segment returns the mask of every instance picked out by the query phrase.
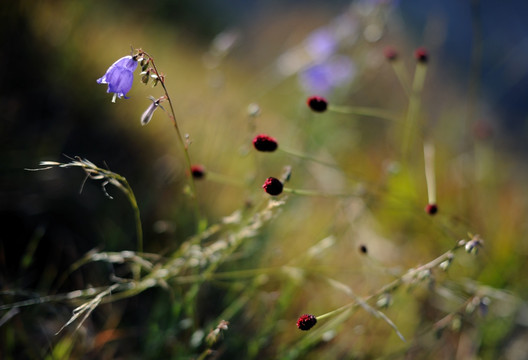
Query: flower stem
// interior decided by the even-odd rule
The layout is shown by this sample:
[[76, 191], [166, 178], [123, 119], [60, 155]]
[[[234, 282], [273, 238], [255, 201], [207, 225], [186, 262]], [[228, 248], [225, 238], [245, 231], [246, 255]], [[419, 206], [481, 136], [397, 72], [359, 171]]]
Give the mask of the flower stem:
[[330, 317], [335, 314], [343, 311], [347, 309], [359, 306], [360, 305], [356, 302], [355, 301], [348, 303], [332, 311], [325, 313], [326, 314], [316, 316], [317, 320], [321, 320], [325, 318]]
[[410, 90], [408, 75], [403, 63], [403, 62], [396, 60], [395, 61], [391, 61], [391, 64], [394, 71], [404, 91], [407, 96], [410, 96], [411, 91]]
[[342, 170], [341, 169], [337, 164], [334, 164], [317, 159], [311, 156], [300, 153], [287, 149], [285, 149], [281, 147], [280, 146], [277, 150], [282, 152], [291, 156], [297, 157], [304, 160], [312, 161], [312, 162], [327, 166], [338, 170]]
[[[157, 68], [154, 60], [152, 56], [145, 52], [141, 51], [142, 54], [148, 57], [153, 69], [161, 84], [167, 101], [168, 101], [170, 109], [170, 113], [168, 113], [168, 116], [171, 120], [176, 131], [178, 139], [184, 155], [189, 174], [193, 173], [191, 167], [192, 165], [187, 144], [180, 130], [176, 117], [172, 100], [165, 84], [165, 80], [163, 76], [161, 76]], [[201, 229], [203, 223], [199, 208], [198, 201], [196, 195], [196, 188], [194, 180], [192, 176], [189, 176], [190, 195], [193, 200], [194, 206], [195, 215], [197, 220], [197, 224], [198, 232], [200, 232], [204, 229]]]
[[143, 234], [139, 208], [134, 194], [129, 184], [125, 181], [125, 185], [127, 190], [126, 194], [132, 206], [134, 213], [135, 221], [136, 225], [137, 241], [137, 252], [143, 252]]
[[318, 191], [313, 190], [295, 189], [284, 187], [283, 192], [292, 194], [297, 195], [307, 196], [328, 197], [353, 197], [358, 196], [357, 194], [349, 193], [341, 193], [343, 194], [336, 193], [334, 194], [322, 193]]
[[427, 63], [418, 62], [416, 66], [415, 72], [413, 80], [411, 96], [410, 96], [406, 122], [404, 132], [402, 153], [405, 159], [406, 158], [414, 142], [417, 130], [418, 130], [419, 126], [418, 120], [420, 111], [421, 101], [421, 95], [427, 72]]
[[424, 142], [424, 153], [425, 173], [429, 204], [436, 204], [436, 193], [435, 170], [434, 165], [435, 149], [433, 144], [428, 142]]
[[355, 115], [374, 117], [387, 120], [394, 121], [399, 120], [399, 117], [388, 111], [381, 109], [370, 107], [356, 107], [329, 105], [328, 110], [337, 113]]
[[242, 181], [238, 181], [231, 178], [227, 176], [222, 174], [209, 171], [207, 171], [206, 176], [206, 180], [212, 181], [218, 183], [228, 185], [240, 187], [244, 187], [244, 183]]

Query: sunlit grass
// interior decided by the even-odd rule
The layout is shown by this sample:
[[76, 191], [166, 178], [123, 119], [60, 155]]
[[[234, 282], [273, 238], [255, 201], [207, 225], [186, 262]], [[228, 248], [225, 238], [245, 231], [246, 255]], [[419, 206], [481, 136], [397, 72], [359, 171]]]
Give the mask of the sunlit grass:
[[[106, 108], [107, 117], [92, 122], [114, 121], [128, 138], [137, 140], [137, 156], [145, 165], [144, 172], [152, 181], [152, 188], [136, 188], [132, 177], [105, 169], [103, 159], [59, 158], [36, 159], [56, 172], [80, 166], [93, 181], [103, 180], [123, 191], [129, 202], [121, 206], [135, 220], [136, 247], [93, 250], [80, 259], [71, 259], [68, 272], [46, 275], [58, 281], [29, 294], [21, 285], [4, 291], [2, 306], [8, 356], [30, 340], [18, 336], [26, 329], [9, 327], [25, 308], [66, 309], [74, 313], [59, 313], [46, 328], [48, 346], [30, 355], [51, 358], [80, 358], [84, 355], [165, 358], [271, 358], [292, 359], [398, 357], [415, 352], [417, 357], [448, 358], [467, 348], [456, 340], [467, 339], [482, 346], [471, 350], [474, 356], [493, 357], [513, 322], [523, 294], [526, 246], [522, 244], [527, 203], [520, 178], [511, 177], [511, 169], [519, 165], [489, 139], [475, 139], [456, 119], [463, 117], [464, 99], [440, 111], [421, 92], [450, 90], [444, 85], [425, 81], [431, 70], [415, 62], [412, 53], [400, 52], [397, 67], [383, 58], [383, 48], [364, 40], [342, 51], [358, 63], [358, 75], [351, 84], [328, 95], [332, 107], [326, 113], [312, 113], [306, 104], [307, 93], [299, 88], [296, 75], [279, 76], [274, 61], [262, 70], [244, 57], [244, 48], [235, 48], [213, 68], [202, 61], [210, 48], [156, 23], [138, 23], [136, 15], [115, 19], [107, 14], [78, 21], [83, 9], [74, 5], [60, 10], [61, 20], [54, 24], [54, 5], [43, 3], [31, 11], [34, 28], [46, 30], [58, 52], [81, 64], [90, 106]], [[140, 116], [150, 103], [146, 96], [162, 97], [160, 87], [141, 86], [137, 75], [129, 99], [110, 104], [110, 95], [95, 81], [112, 61], [129, 52], [130, 46], [146, 50], [164, 75], [175, 113], [158, 109], [148, 126], [140, 126]], [[81, 282], [80, 288], [56, 291], [76, 273], [102, 265], [97, 285]], [[265, 132], [278, 140], [279, 152], [259, 153], [250, 145], [254, 136]], [[271, 198], [260, 187], [270, 175], [284, 181], [285, 193]], [[316, 327], [307, 332], [300, 332], [294, 324], [302, 313], [319, 316]], [[203, 164], [206, 177], [189, 182], [190, 164]], [[37, 232], [26, 252], [21, 269], [28, 268], [39, 238]], [[279, 56], [289, 42], [274, 44], [271, 38], [261, 45]], [[432, 217], [423, 210], [430, 201], [438, 204], [439, 213]], [[72, 74], [74, 68], [60, 61], [56, 73]], [[144, 234], [162, 233], [168, 238], [158, 243]], [[434, 157], [424, 156], [424, 141], [434, 147]], [[374, 12], [362, 18], [365, 23], [382, 20]], [[260, 105], [259, 115], [247, 113], [251, 102]], [[405, 70], [414, 82], [399, 84]], [[148, 205], [152, 215], [146, 219], [139, 215]], [[282, 178], [285, 166], [291, 166], [291, 178]], [[177, 118], [179, 134], [170, 116]], [[98, 14], [98, 7], [84, 9]], [[102, 198], [110, 192], [103, 185]]]

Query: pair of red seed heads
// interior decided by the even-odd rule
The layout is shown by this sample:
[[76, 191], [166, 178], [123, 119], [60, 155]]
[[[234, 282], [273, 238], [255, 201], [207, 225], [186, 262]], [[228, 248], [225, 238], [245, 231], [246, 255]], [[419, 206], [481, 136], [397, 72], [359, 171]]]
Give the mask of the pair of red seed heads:
[[[415, 50], [414, 55], [415, 59], [420, 63], [427, 63], [429, 59], [429, 54], [427, 50], [423, 47], [420, 47]], [[397, 59], [399, 55], [397, 50], [393, 47], [388, 46], [384, 50], [384, 55], [387, 60], [392, 61], [397, 60]]]
[[[264, 134], [259, 134], [253, 140], [253, 145], [258, 151], [267, 152], [275, 151], [278, 147], [278, 143], [274, 138]], [[283, 190], [283, 183], [278, 179], [274, 177], [268, 177], [262, 187], [269, 195], [276, 196], [281, 194]], [[193, 178], [198, 179], [204, 178], [206, 173], [205, 168], [201, 165], [192, 165], [191, 170]], [[436, 204], [428, 204], [425, 209], [426, 213], [430, 215], [434, 215], [438, 212], [438, 208]]]
[[[256, 150], [264, 152], [271, 152], [275, 151], [278, 147], [278, 143], [276, 139], [265, 134], [261, 134], [256, 136], [253, 140], [253, 144]], [[194, 179], [201, 179], [205, 177], [206, 171], [204, 166], [196, 164], [191, 166], [191, 173]]]

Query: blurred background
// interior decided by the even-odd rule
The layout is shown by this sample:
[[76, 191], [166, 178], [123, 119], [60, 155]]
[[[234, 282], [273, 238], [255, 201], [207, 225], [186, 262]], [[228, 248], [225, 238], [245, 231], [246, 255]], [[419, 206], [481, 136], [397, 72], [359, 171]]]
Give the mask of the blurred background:
[[[62, 278], [72, 264], [93, 248], [106, 251], [134, 250], [136, 242], [133, 213], [125, 197], [115, 188], [106, 188], [114, 200], [107, 199], [98, 182], [83, 183], [84, 173], [71, 168], [29, 173], [43, 160], [67, 162], [66, 156], [80, 156], [126, 177], [136, 194], [143, 222], [146, 252], [168, 254], [196, 231], [191, 202], [183, 191], [187, 182], [186, 167], [169, 118], [160, 110], [145, 128], [138, 119], [150, 102], [146, 96], [161, 97], [161, 88], [141, 85], [137, 74], [129, 99], [112, 103], [106, 87], [95, 82], [115, 60], [140, 47], [153, 56], [166, 81], [182, 131], [189, 135], [191, 159], [226, 181], [199, 181], [197, 187], [200, 210], [210, 224], [262, 198], [261, 182], [269, 176], [279, 177], [285, 164], [294, 167], [290, 186], [336, 193], [363, 186], [370, 195], [368, 204], [325, 198], [290, 197], [282, 215], [226, 269], [285, 265], [328, 235], [338, 239], [330, 251], [317, 259], [317, 270], [346, 282], [360, 295], [368, 295], [391, 279], [380, 267], [403, 270], [431, 260], [471, 232], [480, 234], [486, 241], [479, 258], [461, 257], [454, 276], [446, 275], [445, 282], [471, 280], [512, 294], [519, 302], [506, 312], [500, 301], [491, 316], [463, 323], [467, 331], [428, 339], [418, 334], [451, 310], [439, 309], [425, 290], [415, 297], [404, 293], [388, 312], [411, 342], [403, 344], [385, 324], [361, 314], [338, 329], [342, 333], [307, 352], [291, 353], [283, 350], [303, 336], [291, 325], [302, 312], [324, 313], [342, 305], [347, 298], [317, 284], [271, 279], [232, 323], [218, 358], [478, 358], [526, 359], [526, 310], [521, 300], [527, 297], [526, 153], [528, 100], [528, 3], [514, 0], [499, 3], [485, 0], [409, 1], [371, 0], [351, 1], [170, 1], [4, 1], [0, 6], [0, 21], [4, 68], [0, 90], [1, 126], [0, 206], [2, 231], [0, 247], [0, 285], [3, 303], [106, 284], [116, 269], [96, 263]], [[152, 289], [136, 297], [100, 307], [87, 322], [72, 358], [196, 358], [190, 331], [176, 330], [184, 317], [174, 308], [173, 298], [163, 289]], [[383, 50], [394, 47], [409, 79], [415, 70], [414, 49], [424, 46], [431, 54], [423, 96], [424, 137], [436, 143], [439, 216], [431, 219], [423, 210], [428, 198], [421, 165], [415, 167], [412, 179], [384, 181], [398, 165], [400, 146], [394, 124], [377, 118], [311, 113], [304, 104], [308, 95], [325, 95], [333, 105], [372, 106], [404, 115], [408, 100]], [[23, 308], [1, 320], [0, 343], [6, 358], [46, 358], [60, 339], [53, 335], [71, 316], [71, 305], [55, 303]], [[205, 284], [196, 300], [197, 321], [205, 330], [238, 294], [233, 288]], [[255, 153], [250, 141], [258, 132], [275, 136], [281, 147], [335, 164], [337, 170], [280, 152], [274, 155]], [[278, 305], [282, 312], [259, 324], [254, 322]], [[356, 249], [366, 243], [374, 260], [366, 260]], [[418, 165], [424, 159], [419, 150], [413, 157]], [[258, 105], [259, 113], [251, 115], [247, 109]], [[110, 335], [104, 329], [120, 330]]]

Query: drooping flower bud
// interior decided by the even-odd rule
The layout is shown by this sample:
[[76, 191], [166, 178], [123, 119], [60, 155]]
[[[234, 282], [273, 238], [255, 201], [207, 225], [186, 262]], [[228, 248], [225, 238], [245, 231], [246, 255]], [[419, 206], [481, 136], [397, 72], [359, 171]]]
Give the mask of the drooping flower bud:
[[316, 325], [317, 321], [316, 317], [313, 315], [309, 314], [305, 314], [301, 316], [300, 316], [298, 320], [297, 321], [297, 327], [301, 330], [305, 331], [309, 330], [314, 326]]
[[146, 85], [148, 82], [150, 78], [150, 71], [148, 70], [140, 73], [141, 77], [141, 82]]
[[159, 107], [161, 107], [160, 102], [161, 102], [161, 98], [157, 100], [152, 97], [148, 97], [152, 102], [142, 115], [141, 118], [141, 123], [143, 126], [149, 123], [155, 111]]
[[274, 138], [264, 134], [261, 134], [256, 136], [253, 140], [253, 144], [256, 150], [264, 152], [272, 152], [276, 150], [278, 146], [277, 142]]
[[150, 61], [148, 60], [142, 59], [140, 63], [142, 72], [145, 72], [147, 69], [149, 65]]

